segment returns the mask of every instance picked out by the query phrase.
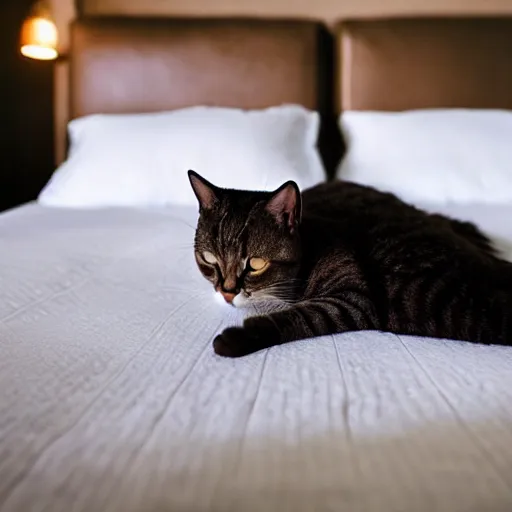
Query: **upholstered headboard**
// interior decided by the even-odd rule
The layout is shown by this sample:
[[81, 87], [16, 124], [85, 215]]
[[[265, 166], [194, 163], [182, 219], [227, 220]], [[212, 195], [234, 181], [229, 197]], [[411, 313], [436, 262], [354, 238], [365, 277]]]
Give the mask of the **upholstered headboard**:
[[[211, 105], [247, 108], [260, 108], [287, 103], [296, 103], [321, 112], [322, 124], [319, 145], [328, 173], [332, 174], [343, 150], [343, 143], [335, 125], [336, 116], [343, 110], [400, 110], [438, 107], [493, 108], [512, 108], [512, 17], [488, 18], [403, 18], [343, 21], [334, 27], [334, 33], [318, 21], [297, 20], [193, 18], [186, 19], [86, 17], [75, 21], [71, 27], [69, 87], [69, 112], [57, 123], [64, 128], [67, 119], [94, 113], [115, 113], [166, 110], [195, 105]], [[66, 131], [62, 129], [59, 136], [64, 139]]]
[[320, 112], [322, 116], [322, 132], [319, 145], [327, 167], [332, 168], [340, 155], [339, 138], [334, 130], [333, 47], [332, 37], [321, 23], [312, 21], [240, 19], [199, 19], [121, 18], [98, 17], [81, 19], [71, 25], [69, 89], [69, 119], [93, 113], [126, 113], [168, 110], [197, 105], [208, 105], [245, 108], [261, 108], [290, 103], [301, 105]]
[[297, 21], [139, 19], [98, 18], [74, 22], [71, 31], [71, 113], [72, 117], [95, 113], [114, 113], [173, 109], [201, 104], [247, 108], [260, 108], [286, 103], [297, 103], [313, 109], [320, 108], [323, 95], [329, 91], [321, 90], [325, 83], [320, 81], [320, 41], [322, 30], [320, 23]]
[[494, 18], [400, 18], [384, 20], [345, 21], [337, 26], [337, 103], [340, 110], [375, 110], [394, 111], [423, 108], [512, 108], [512, 17]]

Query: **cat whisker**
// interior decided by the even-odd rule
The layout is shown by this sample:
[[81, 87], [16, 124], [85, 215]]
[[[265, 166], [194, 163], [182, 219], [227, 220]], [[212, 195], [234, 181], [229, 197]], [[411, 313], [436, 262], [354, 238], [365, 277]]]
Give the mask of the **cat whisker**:
[[303, 281], [302, 279], [296, 278], [292, 278], [290, 279], [289, 279], [277, 281], [271, 285], [270, 286], [290, 285], [297, 285], [302, 283]]
[[173, 246], [173, 249], [180, 250], [191, 250], [191, 252], [194, 248], [194, 244], [193, 243], [191, 244], [177, 245]]
[[252, 306], [256, 311], [259, 315], [266, 314], [276, 311], [284, 309], [288, 306], [285, 302], [269, 299], [271, 300], [266, 300], [258, 301], [252, 304]]
[[279, 291], [283, 290], [286, 291], [295, 291], [299, 290], [302, 286], [298, 283], [296, 284], [290, 283], [283, 283], [279, 284], [272, 284], [266, 287], [264, 290], [268, 290]]
[[267, 300], [271, 299], [276, 300], [283, 300], [292, 299], [293, 297], [291, 294], [279, 293], [271, 291], [267, 291], [264, 293], [256, 296], [256, 298], [261, 298]]
[[285, 302], [292, 303], [296, 302], [297, 292], [297, 288], [288, 288], [282, 287], [270, 286], [262, 290], [253, 293], [254, 299], [271, 300], [276, 300]]
[[294, 289], [265, 289], [265, 290], [261, 292], [266, 295], [270, 295], [278, 297], [292, 297], [296, 294], [296, 290]]
[[273, 283], [267, 286], [265, 289], [272, 289], [291, 288], [295, 288], [299, 285], [297, 284], [283, 282], [281, 283]]
[[295, 288], [299, 285], [291, 283], [286, 283], [282, 282], [284, 283], [274, 283], [266, 287], [266, 288], [270, 289], [270, 288], [274, 289], [289, 288]]
[[173, 221], [179, 222], [190, 228], [195, 231], [196, 231], [197, 228], [194, 226], [193, 226], [183, 219], [178, 218], [174, 218]]
[[292, 304], [297, 301], [289, 296], [279, 296], [272, 294], [265, 293], [263, 294], [253, 295], [252, 304], [268, 304], [277, 305]]

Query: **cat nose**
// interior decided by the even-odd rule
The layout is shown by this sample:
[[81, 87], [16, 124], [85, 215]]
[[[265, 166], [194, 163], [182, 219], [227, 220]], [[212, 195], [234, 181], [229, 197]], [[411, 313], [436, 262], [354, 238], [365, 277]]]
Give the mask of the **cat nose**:
[[227, 292], [226, 292], [222, 290], [220, 292], [223, 297], [227, 303], [231, 304], [233, 301], [236, 295], [235, 293]]

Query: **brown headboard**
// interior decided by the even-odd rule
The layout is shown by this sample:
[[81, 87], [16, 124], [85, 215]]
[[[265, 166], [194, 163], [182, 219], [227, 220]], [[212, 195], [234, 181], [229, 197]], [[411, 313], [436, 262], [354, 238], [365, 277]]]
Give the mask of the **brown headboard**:
[[318, 108], [321, 95], [319, 79], [319, 42], [321, 26], [315, 23], [300, 21], [287, 21], [176, 19], [120, 19], [98, 18], [73, 23], [71, 35], [71, 117], [97, 113], [118, 113], [165, 110], [197, 105], [210, 105], [247, 108], [261, 108], [287, 103], [297, 103], [312, 109]]
[[349, 21], [342, 23], [337, 27], [338, 74], [338, 107], [343, 110], [372, 110], [395, 111], [423, 108], [512, 108], [512, 18], [431, 18]]
[[262, 108], [289, 103], [298, 104], [320, 112], [323, 120], [319, 146], [327, 168], [333, 168], [341, 151], [334, 128], [333, 47], [332, 37], [321, 23], [312, 21], [245, 19], [214, 19], [111, 18], [99, 17], [76, 20], [71, 26], [70, 75], [70, 118], [96, 113], [128, 113], [167, 110], [197, 105], [206, 105], [245, 108]]

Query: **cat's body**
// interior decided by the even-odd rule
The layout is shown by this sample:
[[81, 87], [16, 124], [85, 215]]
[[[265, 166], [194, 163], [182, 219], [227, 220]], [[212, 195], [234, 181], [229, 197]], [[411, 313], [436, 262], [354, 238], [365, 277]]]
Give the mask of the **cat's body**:
[[[280, 311], [248, 318], [242, 326], [227, 329], [214, 340], [215, 352], [227, 356], [242, 356], [274, 345], [301, 339], [355, 330], [374, 330], [496, 344], [512, 344], [512, 265], [498, 258], [487, 238], [472, 224], [449, 219], [440, 215], [430, 215], [404, 203], [392, 195], [347, 182], [323, 184], [303, 192], [301, 199], [294, 184], [286, 184], [274, 193], [254, 193], [219, 189], [201, 179], [200, 183], [214, 193], [207, 202], [191, 176], [192, 183], [202, 207], [196, 240], [196, 254], [201, 269], [205, 272], [205, 262], [200, 254], [214, 255], [216, 269], [214, 277], [205, 274], [230, 302], [243, 295], [249, 303], [260, 295], [287, 299], [289, 305]], [[265, 262], [263, 271], [251, 269], [251, 260], [257, 268]], [[224, 260], [231, 260], [232, 278]]]

